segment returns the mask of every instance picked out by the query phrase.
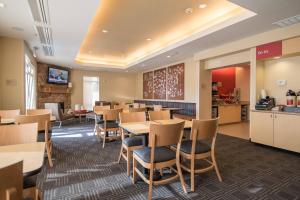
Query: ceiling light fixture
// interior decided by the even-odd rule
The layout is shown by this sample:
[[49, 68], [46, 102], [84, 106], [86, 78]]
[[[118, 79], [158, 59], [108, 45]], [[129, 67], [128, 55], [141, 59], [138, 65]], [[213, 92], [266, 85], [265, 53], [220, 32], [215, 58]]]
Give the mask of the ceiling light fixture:
[[172, 56], [170, 55], [165, 56], [168, 58], [169, 58]]
[[3, 8], [7, 5], [1, 2], [0, 3], [0, 8]]
[[193, 13], [193, 8], [186, 8], [185, 11], [185, 13], [189, 15]]
[[200, 4], [199, 7], [201, 9], [203, 9], [207, 7], [207, 4]]
[[148, 41], [149, 41], [153, 40], [150, 38], [145, 39]]
[[108, 30], [104, 29], [101, 31], [104, 33], [108, 33]]

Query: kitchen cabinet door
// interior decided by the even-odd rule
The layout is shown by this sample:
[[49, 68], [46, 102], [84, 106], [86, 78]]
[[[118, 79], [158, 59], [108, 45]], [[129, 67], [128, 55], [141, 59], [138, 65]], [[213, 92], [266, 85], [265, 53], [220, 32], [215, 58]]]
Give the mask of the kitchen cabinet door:
[[300, 116], [298, 115], [278, 114], [274, 114], [274, 146], [280, 148], [292, 151], [299, 152], [300, 152]]
[[252, 142], [254, 142], [271, 146], [273, 146], [273, 113], [263, 112], [251, 112], [250, 119], [250, 137]]

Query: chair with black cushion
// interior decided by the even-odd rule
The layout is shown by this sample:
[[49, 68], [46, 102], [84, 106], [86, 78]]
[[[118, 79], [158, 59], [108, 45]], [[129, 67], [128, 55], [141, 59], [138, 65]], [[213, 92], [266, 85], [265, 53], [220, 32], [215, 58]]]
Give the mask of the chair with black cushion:
[[149, 116], [149, 120], [151, 121], [158, 120], [167, 120], [171, 119], [170, 111], [169, 110], [165, 110], [163, 111], [150, 111], [148, 112]]
[[[158, 185], [165, 184], [178, 178], [179, 176], [184, 192], [186, 192], [186, 188], [180, 166], [180, 152], [181, 144], [183, 133], [184, 125], [184, 121], [180, 122], [176, 122], [168, 124], [150, 123], [149, 142], [149, 147], [145, 147], [140, 149], [133, 150], [133, 182], [135, 183], [137, 174], [149, 185], [149, 190], [148, 199], [152, 199], [152, 189], [153, 185]], [[165, 178], [163, 176], [161, 180], [153, 181], [153, 174], [155, 169], [160, 170], [164, 168], [170, 168], [176, 175], [171, 175]], [[137, 168], [137, 163], [141, 164], [145, 168], [149, 169], [150, 174], [149, 179]], [[176, 152], [167, 147], [170, 147], [168, 146], [176, 144], [177, 148]], [[173, 168], [175, 164], [177, 169]]]
[[108, 110], [112, 107], [109, 105], [105, 105], [107, 106], [94, 106], [93, 111], [95, 115], [94, 114], [95, 121], [94, 132], [95, 134], [99, 133], [97, 131], [99, 127], [98, 126], [99, 124], [103, 124], [104, 123], [103, 118], [103, 112], [101, 111], [106, 110]]
[[[120, 136], [118, 136], [119, 126], [118, 121], [119, 123], [119, 113], [122, 112], [122, 109], [111, 109], [107, 110], [103, 110], [103, 123], [99, 124], [98, 125], [100, 131], [99, 134], [97, 129], [97, 136], [98, 134], [103, 141], [103, 148], [105, 147], [105, 143], [107, 139], [110, 140], [112, 140], [120, 138]], [[111, 136], [110, 133], [113, 133]]]
[[[121, 135], [122, 143], [118, 161], [119, 164], [120, 162], [121, 157], [122, 157], [126, 160], [127, 164], [127, 175], [130, 176], [130, 168], [132, 157], [132, 151], [143, 147], [143, 137], [139, 136], [134, 136], [128, 135], [124, 129], [121, 129]], [[140, 122], [144, 122], [146, 121], [146, 117], [145, 112], [134, 112], [130, 113], [120, 113], [120, 123]]]
[[45, 142], [46, 146], [46, 150], [50, 167], [53, 167], [52, 156], [52, 141], [51, 136], [52, 138], [52, 133], [50, 121], [50, 114], [41, 114], [39, 115], [20, 115], [16, 117], [16, 124], [36, 123], [38, 123], [38, 137], [37, 141], [40, 142]]
[[0, 199], [3, 200], [18, 200], [23, 199], [23, 189], [22, 185], [23, 179], [23, 161], [18, 161], [16, 162], [11, 164], [11, 165], [1, 168], [0, 169]]
[[[214, 169], [220, 182], [223, 182], [220, 174], [218, 168], [215, 156], [215, 146], [217, 134], [218, 124], [218, 117], [217, 119], [199, 120], [193, 119], [192, 123], [192, 127], [190, 136], [190, 140], [186, 140], [182, 142], [180, 150], [180, 154], [183, 159], [190, 160], [190, 165], [189, 167], [182, 161], [181, 166], [185, 171], [190, 172], [191, 180], [191, 191], [194, 191], [195, 186], [194, 179], [195, 173], [201, 173], [209, 171]], [[204, 160], [210, 165], [204, 168], [195, 169], [195, 160]], [[211, 160], [208, 159], [211, 158]]]

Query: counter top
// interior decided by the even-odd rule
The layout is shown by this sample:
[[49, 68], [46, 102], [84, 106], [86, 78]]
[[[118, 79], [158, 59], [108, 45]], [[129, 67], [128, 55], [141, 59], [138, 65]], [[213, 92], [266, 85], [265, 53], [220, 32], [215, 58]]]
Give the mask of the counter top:
[[279, 111], [271, 110], [261, 110], [251, 109], [251, 112], [259, 112], [270, 113], [279, 114], [294, 115], [299, 115], [300, 117], [300, 113], [294, 112]]
[[211, 105], [216, 107], [217, 106], [236, 106], [245, 105], [249, 105], [250, 103], [246, 101], [241, 101], [237, 103], [229, 103], [219, 104], [215, 104]]

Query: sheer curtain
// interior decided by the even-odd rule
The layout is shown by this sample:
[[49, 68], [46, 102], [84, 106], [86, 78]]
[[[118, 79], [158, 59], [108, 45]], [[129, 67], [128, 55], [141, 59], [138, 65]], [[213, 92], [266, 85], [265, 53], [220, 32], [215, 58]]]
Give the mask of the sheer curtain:
[[93, 106], [95, 105], [95, 101], [99, 101], [99, 77], [94, 77], [84, 76], [83, 79], [83, 102], [85, 109], [89, 110], [93, 110]]
[[35, 109], [36, 107], [36, 71], [35, 67], [31, 62], [30, 58], [26, 55], [25, 56], [25, 93], [26, 97], [25, 99], [26, 109]]

